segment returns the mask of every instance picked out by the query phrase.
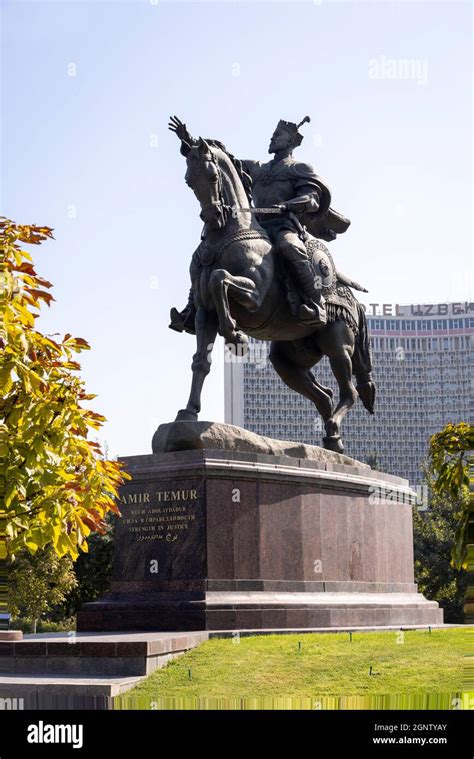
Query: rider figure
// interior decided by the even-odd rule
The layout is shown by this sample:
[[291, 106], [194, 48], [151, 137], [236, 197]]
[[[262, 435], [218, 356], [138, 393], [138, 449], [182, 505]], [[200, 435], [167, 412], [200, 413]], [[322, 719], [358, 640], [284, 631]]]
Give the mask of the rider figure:
[[299, 310], [300, 320], [322, 325], [327, 321], [320, 289], [317, 284], [305, 245], [300, 235], [301, 228], [288, 212], [299, 215], [306, 212], [316, 213], [320, 207], [321, 197], [321, 184], [310, 165], [296, 161], [293, 157], [293, 149], [301, 144], [303, 137], [297, 129], [305, 122], [310, 120], [307, 116], [299, 125], [280, 120], [271, 138], [268, 151], [275, 158], [264, 164], [258, 161], [244, 160], [243, 165], [252, 178], [253, 187], [252, 196], [255, 207], [275, 207], [287, 213], [271, 215], [263, 214], [257, 218], [288, 265], [296, 281], [303, 300]]
[[[301, 125], [311, 119], [307, 117], [299, 124], [280, 120], [271, 138], [268, 152], [275, 155], [268, 163], [244, 159], [241, 164], [252, 179], [252, 197], [255, 207], [275, 208], [275, 214], [257, 214], [258, 221], [265, 230], [278, 251], [283, 257], [295, 279], [302, 302], [299, 309], [299, 317], [302, 321], [317, 325], [326, 323], [327, 318], [321, 291], [316, 280], [303, 239], [303, 229], [297, 217], [302, 215], [311, 221], [310, 232], [324, 239], [335, 239], [336, 232], [345, 231], [350, 222], [329, 208], [331, 198], [329, 190], [310, 165], [296, 160], [292, 155], [294, 148], [301, 144], [303, 137], [298, 130]], [[194, 304], [191, 292], [188, 304], [182, 312], [172, 309], [170, 328], [194, 332]], [[173, 116], [168, 127], [182, 140], [181, 150], [183, 154], [198, 143], [189, 133], [185, 124]]]

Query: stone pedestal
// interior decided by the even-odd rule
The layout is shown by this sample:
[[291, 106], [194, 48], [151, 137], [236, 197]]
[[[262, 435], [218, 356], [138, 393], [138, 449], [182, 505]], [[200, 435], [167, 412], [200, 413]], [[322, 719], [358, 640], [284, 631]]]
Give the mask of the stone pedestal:
[[429, 625], [442, 623], [442, 611], [416, 591], [413, 569], [412, 510], [415, 496], [404, 479], [373, 471], [368, 466], [324, 450], [316, 460], [241, 451], [201, 449], [159, 453], [122, 459], [133, 479], [121, 489], [121, 518], [117, 519], [114, 578], [111, 592], [96, 602], [85, 604], [78, 616], [78, 631], [160, 631], [319, 628], [385, 625]]

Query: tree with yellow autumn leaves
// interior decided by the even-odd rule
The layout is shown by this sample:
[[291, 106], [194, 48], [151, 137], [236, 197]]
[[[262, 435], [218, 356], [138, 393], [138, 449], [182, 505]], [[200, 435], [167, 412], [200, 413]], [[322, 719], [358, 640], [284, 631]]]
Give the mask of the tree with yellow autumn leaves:
[[69, 556], [74, 561], [81, 551], [87, 551], [87, 538], [91, 532], [104, 531], [106, 514], [118, 511], [116, 500], [119, 487], [128, 476], [119, 462], [104, 459], [99, 444], [88, 437], [89, 432], [99, 430], [105, 418], [84, 405], [96, 396], [86, 392], [75, 355], [90, 348], [84, 339], [67, 334], [60, 341], [43, 334], [35, 326], [41, 306], [55, 300], [50, 292], [52, 285], [36, 273], [32, 255], [23, 249], [23, 244], [37, 245], [53, 237], [51, 228], [19, 225], [0, 216], [0, 559], [4, 560], [25, 549], [33, 554], [39, 549], [49, 547], [59, 556]]

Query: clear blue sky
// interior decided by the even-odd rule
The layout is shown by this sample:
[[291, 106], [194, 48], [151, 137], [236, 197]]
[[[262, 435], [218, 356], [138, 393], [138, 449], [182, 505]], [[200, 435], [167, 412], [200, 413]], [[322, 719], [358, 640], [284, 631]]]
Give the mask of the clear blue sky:
[[[472, 10], [471, 2], [164, 2], [3, 1], [2, 6], [2, 213], [20, 222], [54, 226], [56, 239], [35, 250], [39, 272], [54, 282], [56, 302], [40, 322], [45, 332], [71, 332], [89, 339], [93, 349], [83, 360], [83, 373], [90, 391], [100, 394], [93, 405], [109, 418], [104, 434], [112, 454], [129, 455], [149, 452], [151, 436], [158, 423], [171, 420], [187, 400], [194, 340], [167, 330], [169, 307], [183, 305], [188, 291], [188, 264], [201, 230], [197, 202], [184, 183], [185, 164], [175, 137], [167, 129], [168, 114], [178, 114], [195, 134], [221, 139], [237, 157], [265, 159], [269, 137], [279, 117], [298, 122], [307, 113], [312, 119], [297, 155], [313, 164], [332, 189], [334, 207], [353, 220], [349, 232], [330, 247], [339, 267], [371, 290], [364, 302], [439, 302], [469, 299], [471, 246]], [[202, 419], [223, 419], [223, 368], [215, 363], [204, 393]], [[388, 67], [394, 59], [397, 78], [387, 78]], [[403, 61], [411, 61], [411, 76], [404, 77]]]

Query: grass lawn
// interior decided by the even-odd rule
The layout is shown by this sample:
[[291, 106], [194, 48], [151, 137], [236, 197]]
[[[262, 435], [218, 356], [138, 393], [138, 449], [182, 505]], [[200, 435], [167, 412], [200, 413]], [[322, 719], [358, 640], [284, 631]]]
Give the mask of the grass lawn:
[[341, 696], [375, 696], [379, 694], [402, 694], [406, 696], [460, 693], [463, 689], [463, 661], [473, 634], [466, 627], [438, 630], [410, 630], [402, 632], [354, 632], [351, 641], [348, 633], [275, 635], [246, 637], [238, 639], [212, 639], [173, 661], [165, 668], [158, 670], [126, 694], [128, 700], [138, 699], [137, 703], [158, 699], [217, 699], [234, 703], [236, 699], [286, 698], [290, 699]]

